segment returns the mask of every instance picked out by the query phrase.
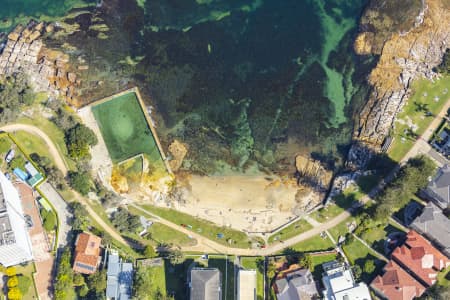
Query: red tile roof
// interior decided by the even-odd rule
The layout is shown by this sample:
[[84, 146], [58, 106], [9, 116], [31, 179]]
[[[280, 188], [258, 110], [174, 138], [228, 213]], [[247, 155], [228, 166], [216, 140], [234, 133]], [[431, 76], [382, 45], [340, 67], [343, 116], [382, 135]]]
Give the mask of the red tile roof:
[[403, 300], [410, 300], [414, 298], [422, 295], [426, 288], [420, 283], [416, 280], [398, 265], [391, 260], [384, 268], [384, 273], [382, 276], [378, 276], [371, 282], [371, 287], [383, 296], [388, 299]]
[[100, 254], [101, 238], [91, 234], [86, 233], [82, 233], [78, 235], [76, 243], [74, 264], [73, 267], [74, 271], [81, 273], [88, 274], [93, 274], [96, 270]]
[[412, 272], [419, 279], [424, 283], [429, 286], [433, 285], [436, 280], [437, 273], [443, 269], [450, 265], [450, 260], [434, 247], [433, 247], [429, 241], [424, 238], [415, 231], [412, 230], [407, 233], [407, 239], [404, 245], [395, 249], [392, 254], [392, 258], [398, 263]]

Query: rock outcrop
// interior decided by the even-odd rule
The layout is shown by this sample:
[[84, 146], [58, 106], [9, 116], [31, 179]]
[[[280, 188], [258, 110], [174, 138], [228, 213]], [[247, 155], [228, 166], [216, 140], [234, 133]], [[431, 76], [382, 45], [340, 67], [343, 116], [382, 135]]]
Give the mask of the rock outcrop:
[[349, 154], [349, 164], [357, 168], [363, 167], [369, 160], [371, 151], [379, 151], [398, 113], [409, 96], [411, 82], [419, 77], [432, 78], [437, 75], [433, 72], [433, 68], [439, 64], [445, 51], [450, 45], [450, 2], [445, 0], [430, 0], [422, 3], [425, 7], [421, 9], [412, 27], [408, 30], [393, 33], [382, 45], [375, 45], [377, 32], [370, 32], [370, 26], [362, 26], [368, 31], [363, 31], [356, 40], [355, 49], [362, 54], [372, 53], [373, 54], [381, 54], [377, 65], [372, 71], [368, 80], [373, 89], [370, 98], [360, 115], [360, 119], [354, 134], [356, 142]]
[[42, 40], [42, 35], [50, 33], [53, 29], [52, 25], [46, 25], [42, 22], [40, 23], [32, 22], [25, 26], [19, 25], [8, 35], [6, 43], [0, 55], [0, 75], [11, 75], [19, 72], [25, 74], [28, 78], [30, 84], [36, 92], [45, 92], [55, 97], [62, 97], [68, 100], [73, 100], [76, 95], [76, 86], [80, 84], [75, 74], [68, 71], [69, 69], [69, 56], [61, 52], [46, 48]]

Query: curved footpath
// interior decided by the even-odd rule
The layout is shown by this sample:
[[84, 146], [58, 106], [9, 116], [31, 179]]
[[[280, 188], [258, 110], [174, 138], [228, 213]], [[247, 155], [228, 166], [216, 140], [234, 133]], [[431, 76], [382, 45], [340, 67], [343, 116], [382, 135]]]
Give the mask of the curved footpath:
[[[17, 124], [11, 124], [0, 127], [0, 131], [3, 131], [11, 133], [17, 131], [24, 131], [39, 137], [47, 144], [50, 154], [52, 155], [57, 168], [61, 170], [64, 175], [67, 175], [68, 169], [64, 159], [57, 149], [57, 148], [49, 136], [37, 127], [31, 125], [23, 124], [15, 123]], [[109, 234], [116, 240], [128, 246], [128, 244], [120, 235], [117, 231], [108, 225], [91, 207], [86, 199], [79, 194], [77, 192], [73, 191], [76, 200], [85, 206], [86, 210], [97, 223]], [[67, 220], [62, 215], [58, 214], [60, 224], [67, 224]], [[66, 242], [65, 239], [61, 239], [58, 243], [62, 243]], [[67, 226], [61, 225], [62, 229]], [[48, 191], [45, 188], [44, 191]]]
[[[186, 251], [213, 252], [233, 255], [248, 256], [264, 256], [274, 254], [281, 251], [286, 248], [315, 236], [327, 230], [336, 226], [351, 216], [352, 208], [348, 209], [329, 221], [319, 224], [311, 229], [285, 241], [270, 245], [266, 248], [262, 249], [247, 249], [227, 247], [198, 234], [181, 226], [160, 217], [134, 204], [128, 204], [154, 217], [162, 224], [193, 237], [198, 241], [197, 245], [181, 248]], [[0, 127], [0, 130], [7, 131], [15, 131], [22, 130], [32, 134], [40, 136], [47, 144], [52, 155], [53, 155], [58, 168], [65, 174], [68, 172], [63, 158], [58, 151], [51, 139], [37, 127], [23, 124], [12, 124], [6, 126]], [[424, 141], [430, 137], [438, 126], [450, 107], [450, 99], [449, 98], [440, 112], [430, 124], [423, 135], [417, 140], [408, 153], [404, 156], [399, 165], [405, 163], [408, 159], [424, 152], [425, 145]], [[75, 193], [77, 201], [85, 205], [88, 212], [97, 223], [116, 240], [122, 243], [127, 244], [117, 231], [104, 222], [100, 216], [92, 209], [86, 199], [77, 193]], [[398, 166], [376, 187], [367, 195], [360, 200], [363, 204], [367, 202], [383, 188], [385, 184], [393, 179], [400, 167]]]

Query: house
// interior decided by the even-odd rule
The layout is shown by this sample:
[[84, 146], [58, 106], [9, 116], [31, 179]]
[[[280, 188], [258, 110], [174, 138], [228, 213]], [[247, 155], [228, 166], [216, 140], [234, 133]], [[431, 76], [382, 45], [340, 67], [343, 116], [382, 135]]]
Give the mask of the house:
[[219, 270], [215, 268], [199, 268], [195, 267], [191, 269], [189, 286], [190, 292], [190, 300], [222, 300], [221, 279], [221, 274]]
[[39, 183], [44, 180], [43, 176], [39, 173], [33, 165], [33, 164], [28, 161], [27, 161], [24, 166], [26, 170], [29, 175], [27, 182], [31, 187], [34, 187]]
[[332, 261], [323, 264], [324, 273], [322, 279], [323, 284], [325, 288], [323, 292], [324, 299], [331, 300], [346, 300], [350, 299], [355, 300], [367, 300], [371, 299], [368, 287], [364, 282], [356, 283], [351, 271], [347, 265], [336, 261]]
[[106, 296], [108, 300], [126, 300], [131, 299], [131, 291], [133, 280], [133, 267], [132, 263], [126, 263], [122, 262], [119, 256], [116, 252], [111, 252], [108, 257], [107, 275], [107, 279]]
[[446, 267], [450, 266], [450, 260], [439, 251], [427, 240], [414, 230], [410, 230], [407, 234], [407, 238], [405, 244], [395, 249], [392, 254], [392, 259], [402, 267], [410, 271], [416, 278], [420, 282], [427, 287], [433, 285], [436, 281], [438, 272]]
[[426, 289], [425, 286], [420, 283], [416, 280], [397, 264], [392, 260], [383, 268], [384, 272], [382, 276], [377, 276], [370, 285], [375, 292], [379, 296], [384, 299], [407, 300], [411, 300], [416, 297], [420, 297]]
[[101, 238], [97, 236], [84, 232], [79, 234], [75, 243], [75, 251], [73, 269], [76, 272], [87, 274], [91, 274], [96, 272], [98, 265], [100, 261], [100, 252]]
[[256, 300], [256, 285], [257, 277], [256, 270], [245, 270], [241, 269], [238, 271], [237, 286], [237, 300]]
[[23, 263], [33, 260], [32, 246], [25, 217], [23, 211], [22, 205], [18, 191], [2, 172], [0, 172], [0, 263], [5, 267], [7, 267]]
[[444, 209], [450, 206], [450, 165], [445, 165], [444, 167], [440, 168], [435, 176], [423, 192], [424, 196], [432, 201], [441, 208]]
[[433, 243], [448, 257], [450, 257], [450, 219], [445, 216], [440, 208], [430, 201], [423, 210], [422, 214], [419, 216], [412, 222], [411, 227], [412, 228], [425, 236]]
[[276, 295], [278, 300], [291, 300], [318, 299], [318, 293], [317, 289], [316, 284], [311, 273], [308, 269], [297, 269], [285, 274], [283, 278], [276, 280], [274, 288], [275, 288]]

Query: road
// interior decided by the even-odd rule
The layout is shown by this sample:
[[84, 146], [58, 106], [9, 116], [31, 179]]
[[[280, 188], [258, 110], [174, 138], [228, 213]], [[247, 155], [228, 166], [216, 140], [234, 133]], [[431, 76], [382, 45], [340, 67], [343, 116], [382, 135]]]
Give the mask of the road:
[[[325, 223], [321, 223], [309, 230], [282, 242], [274, 244], [262, 249], [248, 249], [234, 248], [219, 244], [202, 236], [197, 233], [162, 218], [134, 204], [128, 204], [150, 215], [151, 215], [161, 223], [171, 228], [191, 236], [197, 240], [197, 245], [181, 248], [187, 251], [213, 252], [233, 255], [246, 256], [267, 256], [279, 252], [288, 247], [318, 235], [322, 232], [332, 228], [344, 221], [351, 216], [352, 208], [350, 208]], [[405, 163], [410, 158], [422, 153], [427, 153], [429, 149], [425, 141], [429, 139], [437, 128], [450, 106], [450, 100], [449, 98], [440, 112], [426, 129], [424, 133], [415, 143], [407, 154], [403, 158], [395, 169], [377, 186], [366, 196], [361, 199], [362, 204], [369, 201], [380, 191], [384, 188], [385, 184], [394, 178], [401, 165]], [[15, 130], [24, 130], [30, 133], [41, 136], [48, 145], [54, 155], [55, 160], [60, 162], [57, 167], [67, 172], [67, 168], [65, 167], [64, 160], [51, 140], [47, 135], [37, 128], [29, 125], [18, 124], [15, 124], [4, 127], [0, 127], [0, 130], [8, 131]], [[77, 194], [76, 200], [85, 205], [88, 212], [97, 223], [116, 240], [126, 244], [123, 238], [111, 227], [102, 220], [90, 206], [87, 200]]]

